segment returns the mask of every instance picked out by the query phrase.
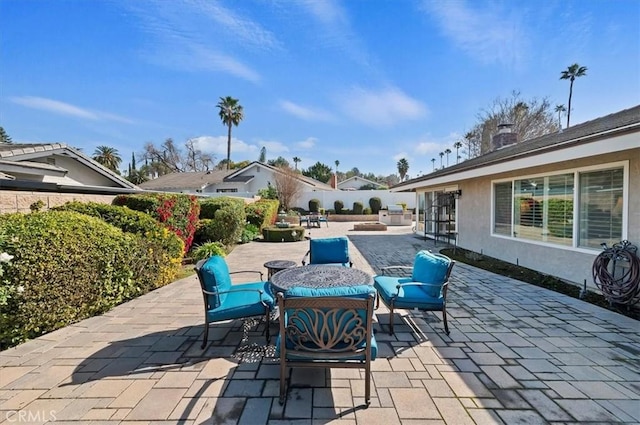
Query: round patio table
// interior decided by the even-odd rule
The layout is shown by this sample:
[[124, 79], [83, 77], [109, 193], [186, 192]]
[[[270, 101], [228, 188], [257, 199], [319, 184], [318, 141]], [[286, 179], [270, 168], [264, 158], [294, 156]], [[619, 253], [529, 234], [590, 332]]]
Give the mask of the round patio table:
[[270, 280], [273, 275], [278, 272], [282, 270], [296, 266], [297, 264], [296, 262], [287, 260], [274, 260], [266, 262], [263, 266], [268, 269], [268, 280]]
[[373, 280], [372, 276], [361, 270], [349, 267], [330, 265], [306, 265], [286, 269], [278, 272], [273, 275], [270, 280], [273, 293], [284, 292], [294, 287], [319, 288], [344, 287], [348, 286], [369, 285], [373, 285]]

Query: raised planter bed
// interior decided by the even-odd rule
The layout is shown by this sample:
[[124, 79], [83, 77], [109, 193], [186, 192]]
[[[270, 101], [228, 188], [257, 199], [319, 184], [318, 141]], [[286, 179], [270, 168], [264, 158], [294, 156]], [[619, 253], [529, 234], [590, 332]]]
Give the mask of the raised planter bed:
[[287, 228], [280, 228], [274, 225], [272, 226], [268, 226], [262, 229], [262, 234], [264, 242], [292, 242], [304, 240], [305, 230], [302, 226], [291, 226]]
[[385, 231], [388, 229], [387, 228], [386, 224], [377, 222], [372, 222], [374, 223], [362, 223], [354, 224], [354, 231]]

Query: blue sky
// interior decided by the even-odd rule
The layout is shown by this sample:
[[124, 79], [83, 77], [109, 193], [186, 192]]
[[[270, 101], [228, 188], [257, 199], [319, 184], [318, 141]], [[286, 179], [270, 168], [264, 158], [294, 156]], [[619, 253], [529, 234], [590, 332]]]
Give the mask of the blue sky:
[[640, 104], [640, 2], [633, 0], [438, 1], [432, 0], [171, 0], [0, 0], [0, 123], [15, 142], [35, 143], [64, 142], [91, 155], [97, 146], [106, 145], [118, 149], [125, 169], [132, 152], [140, 154], [146, 141], [159, 145], [169, 136], [182, 147], [187, 139], [196, 138], [199, 148], [220, 160], [226, 158], [226, 131], [217, 114], [216, 104], [223, 95], [240, 99], [246, 118], [233, 130], [232, 161], [257, 160], [261, 148], [266, 146], [268, 159], [301, 157], [300, 169], [319, 161], [343, 171], [355, 168], [381, 176], [397, 172], [397, 159], [407, 158], [410, 177], [431, 172], [433, 158], [456, 141], [476, 123], [478, 112], [517, 89], [525, 99], [548, 97], [553, 104], [567, 104], [569, 83], [558, 76], [573, 62], [588, 67], [587, 76], [575, 81], [571, 123], [576, 124]]

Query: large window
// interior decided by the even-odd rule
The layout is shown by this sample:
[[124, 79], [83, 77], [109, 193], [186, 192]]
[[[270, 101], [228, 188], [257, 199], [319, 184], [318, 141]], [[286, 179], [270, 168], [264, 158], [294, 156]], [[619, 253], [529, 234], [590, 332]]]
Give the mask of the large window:
[[611, 244], [622, 240], [623, 182], [624, 171], [621, 166], [612, 169], [592, 171], [584, 171], [526, 178], [494, 183], [493, 216], [493, 232], [498, 235], [559, 245], [592, 248], [600, 248], [600, 244], [604, 242]]

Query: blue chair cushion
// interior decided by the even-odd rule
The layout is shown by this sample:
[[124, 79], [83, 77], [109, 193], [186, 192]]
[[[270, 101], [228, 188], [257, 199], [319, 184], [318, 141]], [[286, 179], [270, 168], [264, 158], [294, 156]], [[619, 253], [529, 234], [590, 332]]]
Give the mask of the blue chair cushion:
[[446, 259], [435, 255], [426, 250], [422, 250], [417, 253], [414, 260], [412, 280], [418, 282], [440, 284], [444, 283], [444, 282], [450, 262]]
[[[444, 304], [444, 299], [442, 296], [442, 285], [438, 284], [425, 284], [421, 282], [414, 282], [409, 279], [386, 276], [374, 276], [374, 286], [377, 290], [379, 295], [388, 305], [395, 296], [394, 307], [403, 308], [436, 309], [441, 309]], [[421, 285], [413, 285], [410, 283], [418, 283]], [[399, 283], [401, 285], [399, 289], [397, 287]]]
[[[232, 284], [227, 264], [223, 257], [219, 256], [211, 256], [205, 263], [201, 269], [205, 288], [208, 291], [227, 291], [231, 288]], [[209, 302], [212, 308], [216, 308], [225, 303], [228, 294], [217, 294], [215, 295], [209, 295]]]
[[[223, 305], [214, 308], [206, 312], [209, 322], [234, 319], [240, 317], [244, 317], [257, 316], [265, 314], [265, 308], [261, 301], [268, 305], [270, 309], [274, 304], [274, 300], [268, 291], [268, 282], [261, 282], [238, 284], [231, 287], [234, 292], [226, 293], [226, 298]], [[261, 297], [258, 290], [262, 290], [263, 293]]]
[[323, 264], [340, 263], [344, 265], [349, 263], [348, 240], [346, 237], [337, 237], [335, 238], [328, 238], [312, 239], [310, 242], [310, 264]]

